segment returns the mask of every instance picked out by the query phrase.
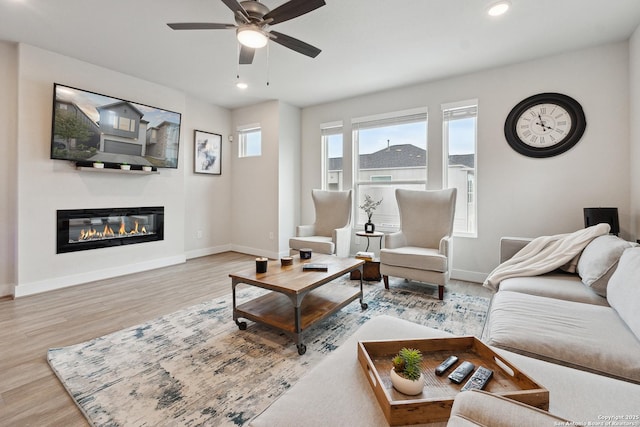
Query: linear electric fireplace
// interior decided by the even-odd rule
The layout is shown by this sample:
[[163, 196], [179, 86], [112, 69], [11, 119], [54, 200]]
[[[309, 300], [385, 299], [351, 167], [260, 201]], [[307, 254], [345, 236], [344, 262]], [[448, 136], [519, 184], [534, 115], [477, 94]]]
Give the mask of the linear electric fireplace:
[[131, 207], [129, 208], [86, 209], [62, 210], [57, 210], [57, 253], [63, 253], [162, 240], [164, 227], [164, 207]]

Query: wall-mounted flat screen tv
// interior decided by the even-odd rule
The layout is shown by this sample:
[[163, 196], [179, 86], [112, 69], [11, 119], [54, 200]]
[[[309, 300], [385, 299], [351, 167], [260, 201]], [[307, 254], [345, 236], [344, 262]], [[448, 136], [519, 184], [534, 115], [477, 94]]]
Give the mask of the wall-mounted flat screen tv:
[[117, 167], [125, 163], [131, 165], [134, 170], [146, 165], [154, 168], [177, 168], [180, 136], [181, 114], [154, 107], [54, 83], [54, 93], [51, 146], [51, 158], [73, 161], [78, 165], [89, 165], [95, 162], [102, 162], [107, 167]]

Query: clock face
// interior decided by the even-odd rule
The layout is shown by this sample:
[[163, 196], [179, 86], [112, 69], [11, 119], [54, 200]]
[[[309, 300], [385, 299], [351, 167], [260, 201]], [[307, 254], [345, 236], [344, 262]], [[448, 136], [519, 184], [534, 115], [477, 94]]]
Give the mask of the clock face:
[[561, 142], [568, 137], [571, 129], [572, 121], [571, 116], [567, 110], [560, 105], [548, 103], [542, 103], [529, 108], [523, 112], [517, 120], [517, 127], [516, 132], [521, 141], [532, 147], [541, 148], [553, 146]]
[[568, 150], [576, 144], [582, 136], [586, 127], [586, 121], [584, 113], [579, 103], [568, 96], [556, 93], [544, 93], [529, 97], [517, 104], [510, 112], [505, 122], [505, 136], [509, 144], [515, 151], [530, 157], [548, 157], [560, 154]]

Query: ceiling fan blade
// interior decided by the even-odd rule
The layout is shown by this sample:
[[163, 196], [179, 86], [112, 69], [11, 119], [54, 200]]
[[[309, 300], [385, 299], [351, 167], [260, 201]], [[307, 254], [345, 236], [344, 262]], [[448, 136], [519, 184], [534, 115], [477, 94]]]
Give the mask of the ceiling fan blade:
[[230, 24], [210, 23], [168, 23], [167, 25], [171, 28], [175, 30], [201, 30], [224, 29], [235, 28], [235, 25]]
[[313, 46], [295, 38], [286, 35], [272, 30], [269, 34], [276, 37], [270, 37], [275, 42], [295, 51], [310, 57], [315, 58], [321, 51], [321, 50]]
[[255, 52], [255, 49], [247, 47], [243, 45], [241, 45], [241, 47], [239, 57], [239, 64], [244, 65], [248, 64], [252, 64]]
[[305, 14], [325, 5], [326, 4], [324, 0], [291, 0], [287, 2], [267, 13], [263, 18], [265, 20], [271, 19], [269, 25], [277, 24], [297, 17]]
[[249, 17], [246, 11], [240, 3], [236, 0], [222, 0], [222, 1], [227, 7], [233, 11], [235, 15], [240, 17], [247, 23], [251, 22], [250, 21]]

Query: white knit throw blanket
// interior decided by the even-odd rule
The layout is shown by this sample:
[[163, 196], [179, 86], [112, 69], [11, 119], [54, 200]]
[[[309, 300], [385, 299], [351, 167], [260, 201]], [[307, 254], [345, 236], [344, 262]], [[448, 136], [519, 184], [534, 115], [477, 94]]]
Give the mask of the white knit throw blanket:
[[518, 252], [510, 259], [497, 266], [489, 275], [482, 285], [497, 292], [500, 281], [513, 277], [534, 276], [550, 272], [566, 264], [582, 251], [590, 241], [599, 236], [608, 234], [610, 230], [610, 224], [602, 223], [572, 233], [549, 236], [542, 236], [533, 240]]

